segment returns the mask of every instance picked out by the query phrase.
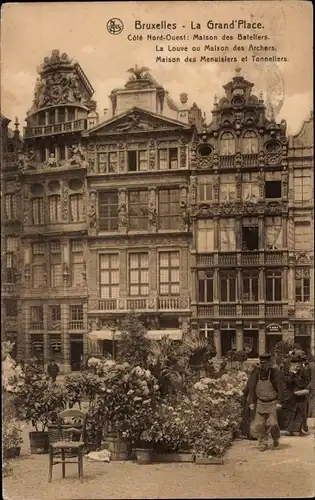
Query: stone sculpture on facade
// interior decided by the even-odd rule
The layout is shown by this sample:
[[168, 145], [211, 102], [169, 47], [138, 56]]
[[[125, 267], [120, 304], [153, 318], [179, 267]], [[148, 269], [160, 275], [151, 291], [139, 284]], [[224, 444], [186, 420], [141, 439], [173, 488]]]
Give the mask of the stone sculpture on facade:
[[127, 208], [125, 203], [122, 203], [118, 208], [118, 219], [119, 227], [124, 228], [128, 227], [127, 226], [128, 220]]
[[153, 202], [151, 201], [148, 208], [149, 224], [149, 226], [157, 226], [157, 211]]
[[84, 166], [86, 165], [84, 149], [80, 144], [76, 145], [72, 145], [67, 163], [67, 164], [71, 165], [75, 165]]
[[146, 67], [142, 66], [143, 67], [138, 67], [138, 65], [134, 65], [136, 66], [127, 70], [127, 73], [130, 73], [129, 79], [132, 80], [138, 80], [145, 79], [147, 76], [147, 72], [151, 70], [150, 69]]
[[31, 150], [27, 152], [22, 152], [18, 154], [18, 163], [19, 169], [22, 173], [28, 170], [32, 170], [36, 169], [35, 155], [34, 151]]

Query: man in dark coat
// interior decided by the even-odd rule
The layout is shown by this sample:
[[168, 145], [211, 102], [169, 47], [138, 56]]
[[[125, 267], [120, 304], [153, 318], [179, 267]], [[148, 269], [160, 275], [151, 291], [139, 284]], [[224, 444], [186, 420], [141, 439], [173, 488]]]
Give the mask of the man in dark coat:
[[271, 366], [271, 353], [260, 354], [260, 366], [252, 372], [248, 382], [248, 398], [250, 411], [255, 412], [255, 418], [253, 424], [253, 434], [257, 436], [259, 443], [260, 450], [265, 451], [268, 447], [268, 436], [270, 432], [275, 447], [279, 445], [280, 431], [278, 424], [277, 412], [281, 407], [280, 401], [282, 400], [283, 386], [281, 374], [278, 369]]
[[54, 382], [56, 382], [56, 379], [60, 372], [60, 369], [58, 365], [54, 360], [50, 360], [50, 361], [47, 367], [47, 372], [50, 379]]

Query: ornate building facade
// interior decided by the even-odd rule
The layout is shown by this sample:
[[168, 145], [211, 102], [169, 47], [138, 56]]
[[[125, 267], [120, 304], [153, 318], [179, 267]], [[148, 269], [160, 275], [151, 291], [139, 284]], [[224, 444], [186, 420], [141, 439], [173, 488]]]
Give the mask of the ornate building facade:
[[[253, 85], [238, 74], [224, 87], [225, 96], [215, 101], [212, 122], [207, 126], [198, 105], [188, 106], [188, 96], [182, 93], [179, 106], [144, 68], [133, 68], [125, 87], [111, 92], [111, 115], [100, 120], [93, 99], [93, 89], [80, 65], [56, 50], [40, 66], [33, 105], [27, 116], [24, 133], [25, 151], [19, 154], [13, 167], [18, 181], [18, 227], [14, 233], [18, 239], [16, 273], [19, 277], [19, 327], [17, 349], [19, 357], [39, 356], [46, 360], [54, 356], [65, 372], [78, 369], [83, 356], [111, 351], [120, 333], [120, 322], [129, 310], [138, 312], [147, 326], [149, 338], [159, 338], [166, 333], [178, 340], [189, 328], [204, 336], [213, 336], [219, 358], [232, 348], [246, 349], [252, 358], [282, 339], [295, 339], [314, 354], [313, 301], [313, 199], [312, 186], [313, 168], [312, 119], [305, 124], [299, 135], [287, 138], [285, 121], [278, 124], [266, 118], [263, 99], [252, 94]], [[3, 189], [9, 193], [10, 179], [7, 175]], [[8, 232], [4, 249], [9, 253]]]

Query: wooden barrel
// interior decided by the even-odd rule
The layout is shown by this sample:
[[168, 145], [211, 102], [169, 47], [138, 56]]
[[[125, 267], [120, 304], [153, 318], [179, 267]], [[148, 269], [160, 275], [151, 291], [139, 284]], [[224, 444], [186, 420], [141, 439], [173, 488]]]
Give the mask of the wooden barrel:
[[122, 461], [130, 459], [131, 453], [131, 444], [128, 440], [121, 438], [114, 437], [108, 436], [105, 440], [106, 445], [107, 443], [107, 448], [111, 453], [111, 460], [116, 461]]

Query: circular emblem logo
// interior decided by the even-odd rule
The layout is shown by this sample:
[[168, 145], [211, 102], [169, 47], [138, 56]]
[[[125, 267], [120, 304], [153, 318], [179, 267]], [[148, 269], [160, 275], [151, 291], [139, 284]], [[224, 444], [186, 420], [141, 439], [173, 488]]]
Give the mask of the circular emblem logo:
[[118, 35], [123, 31], [124, 27], [124, 25], [122, 21], [118, 18], [111, 18], [107, 23], [107, 29], [110, 34], [114, 35]]

